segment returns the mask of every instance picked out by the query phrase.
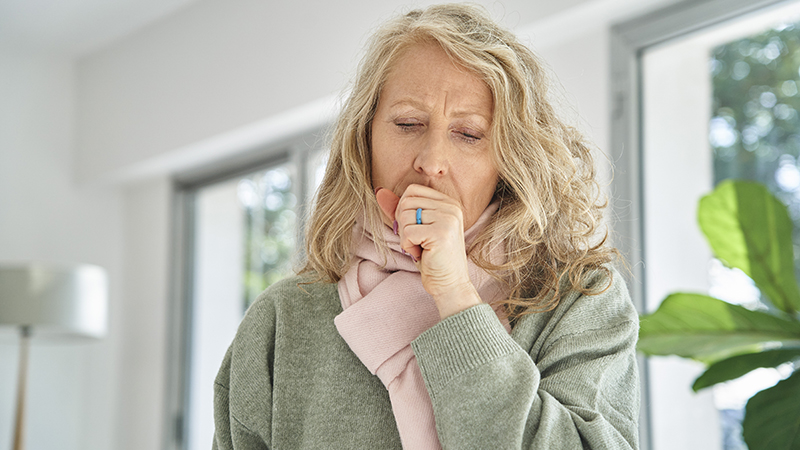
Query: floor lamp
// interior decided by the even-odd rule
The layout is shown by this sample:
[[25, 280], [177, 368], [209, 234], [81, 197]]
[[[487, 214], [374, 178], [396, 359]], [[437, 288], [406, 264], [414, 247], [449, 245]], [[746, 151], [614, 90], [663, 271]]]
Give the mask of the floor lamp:
[[79, 337], [100, 338], [106, 333], [108, 285], [106, 271], [100, 267], [88, 265], [76, 265], [72, 266], [30, 263], [26, 264], [0, 264], [0, 326], [12, 326], [18, 328], [20, 332], [19, 372], [13, 444], [13, 450], [22, 450], [24, 446], [24, 422], [29, 343], [32, 335], [57, 338], [68, 337]]

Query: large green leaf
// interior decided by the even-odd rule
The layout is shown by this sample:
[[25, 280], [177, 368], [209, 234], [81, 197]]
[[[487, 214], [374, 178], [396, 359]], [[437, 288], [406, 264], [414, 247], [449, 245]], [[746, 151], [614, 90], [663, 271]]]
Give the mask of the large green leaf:
[[749, 400], [746, 406], [746, 413], [743, 423], [743, 437], [750, 450], [800, 450], [800, 372], [796, 372], [791, 376], [770, 388], [759, 392]]
[[695, 392], [699, 390], [721, 382], [732, 380], [744, 375], [755, 369], [765, 367], [775, 367], [779, 365], [795, 359], [800, 358], [800, 348], [790, 348], [788, 349], [782, 349], [768, 350], [758, 353], [753, 353], [734, 356], [723, 360], [713, 364], [699, 377], [695, 381], [692, 388]]
[[654, 355], [666, 355], [670, 354], [704, 360], [715, 360], [732, 355], [756, 344], [779, 341], [793, 345], [800, 345], [800, 322], [789, 320], [759, 311], [753, 311], [701, 294], [677, 293], [667, 297], [655, 313], [641, 317], [638, 349], [644, 353]]
[[750, 182], [728, 180], [720, 183], [714, 191], [701, 199], [698, 210], [698, 221], [715, 255], [728, 265], [740, 269], [749, 276], [769, 299], [775, 307], [790, 314], [800, 310], [800, 291], [794, 273], [793, 247], [791, 239], [792, 225], [786, 207], [761, 184]]

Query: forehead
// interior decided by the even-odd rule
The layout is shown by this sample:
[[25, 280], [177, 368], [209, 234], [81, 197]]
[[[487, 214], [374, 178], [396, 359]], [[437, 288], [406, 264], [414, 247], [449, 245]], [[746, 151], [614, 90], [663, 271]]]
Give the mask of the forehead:
[[462, 107], [467, 107], [491, 118], [493, 104], [491, 91], [486, 83], [476, 74], [465, 67], [454, 62], [437, 43], [417, 43], [403, 50], [395, 60], [387, 74], [381, 96], [390, 101], [396, 101], [406, 98], [424, 102], [431, 101], [439, 94], [446, 93], [450, 102], [455, 102]]

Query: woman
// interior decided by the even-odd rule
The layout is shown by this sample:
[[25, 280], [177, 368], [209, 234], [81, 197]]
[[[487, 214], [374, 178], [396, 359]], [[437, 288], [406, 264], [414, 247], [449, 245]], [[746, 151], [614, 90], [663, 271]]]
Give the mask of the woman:
[[376, 449], [637, 448], [638, 387], [635, 354], [638, 321], [621, 277], [608, 265], [614, 253], [595, 233], [602, 209], [588, 148], [579, 133], [559, 121], [545, 97], [547, 86], [541, 66], [527, 48], [473, 6], [443, 5], [411, 12], [384, 25], [373, 38], [333, 134], [330, 160], [306, 234], [307, 262], [300, 275], [280, 282], [265, 291], [248, 311], [222, 365], [215, 387], [216, 449]]

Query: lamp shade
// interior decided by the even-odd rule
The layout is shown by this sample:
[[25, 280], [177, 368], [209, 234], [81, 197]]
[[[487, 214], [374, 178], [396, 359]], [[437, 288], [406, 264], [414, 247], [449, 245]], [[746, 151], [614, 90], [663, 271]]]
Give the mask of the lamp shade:
[[30, 264], [0, 265], [0, 326], [31, 327], [39, 337], [89, 337], [100, 338], [106, 333], [107, 323], [108, 283], [106, 271], [101, 267], [90, 265], [76, 265], [72, 266], [31, 263]]

